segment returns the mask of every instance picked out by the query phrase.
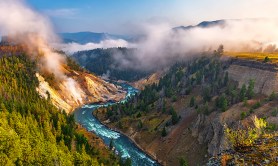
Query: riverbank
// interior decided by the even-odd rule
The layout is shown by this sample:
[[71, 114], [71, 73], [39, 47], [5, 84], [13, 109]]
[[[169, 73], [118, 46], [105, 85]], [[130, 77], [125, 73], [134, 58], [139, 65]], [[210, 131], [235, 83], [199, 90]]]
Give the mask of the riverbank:
[[103, 121], [98, 118], [96, 114], [95, 116], [95, 114], [93, 111], [92, 116], [93, 116], [97, 118], [102, 125], [104, 125], [111, 130], [119, 133], [125, 136], [132, 141], [132, 142], [137, 148], [141, 150], [145, 153], [155, 161], [161, 165], [161, 166], [163, 165], [163, 161], [158, 160], [157, 157], [152, 154], [148, 151], [143, 148], [140, 144], [135, 141], [135, 139], [134, 139], [122, 131], [116, 128], [109, 125], [110, 124], [105, 123], [105, 120]]
[[[108, 147], [105, 144], [103, 140], [93, 133], [87, 130], [86, 128], [82, 127], [82, 125], [78, 124], [78, 126], [77, 130], [80, 134], [84, 135], [85, 138], [87, 138], [88, 142], [91, 146], [95, 148], [94, 151], [97, 151], [95, 152], [100, 153], [100, 156], [106, 157], [102, 159], [102, 162], [107, 164], [112, 165], [115, 163], [119, 163], [120, 161], [120, 157], [116, 155], [114, 155], [114, 153], [110, 151]], [[113, 164], [112, 162], [113, 160]]]
[[[113, 139], [113, 146], [118, 154], [123, 158], [131, 158], [133, 166], [142, 166], [140, 165], [149, 166], [156, 166], [161, 165], [156, 159], [155, 157], [147, 152], [141, 147], [132, 139], [125, 134], [108, 126], [105, 124], [100, 122], [93, 114], [94, 111], [99, 108], [107, 107], [108, 105], [115, 104], [114, 102], [107, 102], [109, 103], [95, 104], [85, 105], [74, 112], [74, 117], [77, 123], [81, 124], [87, 131], [92, 132], [102, 139], [108, 148]], [[124, 84], [123, 86], [127, 93], [126, 97], [119, 102], [126, 102], [131, 96], [135, 95], [138, 91], [134, 88], [128, 85]]]
[[[193, 165], [197, 164], [204, 165], [208, 159], [207, 149], [207, 145], [200, 144], [196, 138], [192, 136], [192, 132], [189, 128], [191, 123], [195, 120], [197, 116], [197, 112], [192, 109], [186, 109], [180, 108], [187, 102], [185, 99], [178, 102], [176, 102], [174, 106], [176, 110], [181, 110], [179, 113], [181, 117], [179, 123], [174, 126], [167, 126], [167, 136], [163, 137], [161, 136], [161, 132], [162, 128], [159, 126], [164, 126], [171, 117], [160, 112], [154, 111], [150, 112], [147, 117], [143, 112], [140, 117], [131, 117], [133, 116], [123, 118], [119, 121], [111, 122], [106, 118], [106, 108], [100, 108], [94, 112], [95, 117], [96, 117], [104, 124], [110, 128], [123, 134], [129, 137], [134, 143], [148, 154], [157, 160], [161, 165], [165, 165], [174, 166], [178, 165], [181, 158], [185, 159], [189, 163], [187, 164]], [[140, 121], [143, 123], [143, 127], [137, 128]]]

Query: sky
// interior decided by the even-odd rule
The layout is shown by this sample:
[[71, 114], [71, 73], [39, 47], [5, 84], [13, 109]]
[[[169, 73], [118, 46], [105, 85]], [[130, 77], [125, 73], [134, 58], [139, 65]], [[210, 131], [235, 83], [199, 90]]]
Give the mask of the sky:
[[133, 34], [136, 29], [135, 27], [140, 23], [153, 23], [166, 22], [174, 27], [184, 25], [191, 25], [197, 24], [202, 21], [206, 21], [222, 19], [262, 18], [277, 17], [272, 13], [277, 13], [276, 8], [278, 5], [278, 0], [216, 0], [26, 0], [26, 3], [36, 10], [48, 16], [52, 21], [55, 28], [58, 32], [77, 32], [81, 31], [104, 32], [119, 34]]

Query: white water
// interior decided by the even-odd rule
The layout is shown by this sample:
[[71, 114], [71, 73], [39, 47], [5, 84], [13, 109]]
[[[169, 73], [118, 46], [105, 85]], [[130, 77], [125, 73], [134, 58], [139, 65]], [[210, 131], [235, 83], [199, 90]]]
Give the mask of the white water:
[[[101, 138], [102, 138], [106, 145], [109, 146], [111, 139], [113, 139], [113, 144], [116, 150], [122, 158], [131, 158], [133, 166], [155, 166], [160, 165], [149, 156], [141, 150], [127, 137], [121, 134], [110, 129], [104, 125], [100, 123], [98, 119], [93, 116], [92, 112], [96, 109], [100, 107], [103, 107], [111, 105], [116, 103], [107, 103], [105, 104], [97, 104], [85, 105], [81, 108], [77, 110], [74, 112], [75, 120], [85, 128], [89, 131], [93, 132], [94, 133]], [[138, 91], [132, 87], [128, 85], [123, 84], [122, 86], [127, 90], [127, 94], [125, 99], [119, 102], [123, 103], [127, 101], [131, 96], [135, 95]]]

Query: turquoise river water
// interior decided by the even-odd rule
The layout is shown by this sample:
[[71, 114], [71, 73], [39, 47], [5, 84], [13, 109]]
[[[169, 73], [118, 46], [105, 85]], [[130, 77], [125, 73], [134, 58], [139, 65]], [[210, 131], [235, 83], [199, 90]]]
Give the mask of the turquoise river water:
[[[113, 144], [117, 153], [123, 158], [130, 158], [132, 161], [132, 165], [135, 166], [158, 166], [159, 164], [148, 155], [140, 149], [126, 136], [122, 134], [112, 130], [104, 125], [100, 123], [100, 122], [97, 118], [92, 115], [93, 111], [100, 107], [103, 107], [108, 106], [114, 104], [116, 104], [112, 102], [107, 102], [109, 103], [101, 104], [95, 104], [85, 105], [74, 112], [74, 116], [76, 121], [89, 131], [94, 133], [102, 139], [107, 146], [109, 146], [111, 140], [113, 139]], [[127, 91], [127, 94], [124, 100], [120, 101], [121, 102], [127, 102], [127, 100], [138, 92], [136, 89], [131, 86], [124, 84], [120, 85]]]

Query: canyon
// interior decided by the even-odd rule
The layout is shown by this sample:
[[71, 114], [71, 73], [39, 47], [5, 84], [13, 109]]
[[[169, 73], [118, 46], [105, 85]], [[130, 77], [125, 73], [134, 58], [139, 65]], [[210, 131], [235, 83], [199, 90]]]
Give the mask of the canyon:
[[[242, 102], [232, 104], [225, 112], [213, 111], [208, 114], [198, 113], [192, 108], [184, 106], [189, 102], [191, 95], [182, 97], [170, 104], [176, 110], [181, 118], [179, 123], [173, 126], [166, 127], [168, 133], [166, 137], [161, 137], [159, 133], [154, 131], [149, 131], [145, 129], [138, 130], [138, 120], [131, 120], [125, 119], [121, 122], [129, 126], [120, 129], [117, 123], [110, 123], [102, 114], [96, 113], [95, 115], [102, 121], [106, 123], [109, 127], [114, 128], [123, 132], [135, 141], [144, 150], [148, 152], [164, 165], [177, 165], [179, 156], [186, 156], [189, 165], [199, 164], [204, 165], [210, 156], [216, 156], [227, 150], [231, 150], [231, 146], [225, 135], [225, 129], [230, 128], [245, 128], [252, 125], [252, 119], [254, 116], [265, 117], [268, 123], [274, 125], [278, 126], [278, 117], [272, 113], [278, 108], [277, 101], [265, 102], [265, 98], [273, 93], [277, 93], [278, 89], [277, 64], [268, 64], [261, 62], [250, 60], [235, 59], [233, 58], [228, 60], [224, 61], [227, 67], [224, 72], [227, 72], [230, 80], [235, 82], [240, 90], [243, 84], [248, 85], [250, 80], [254, 80], [254, 91], [257, 97], [246, 101], [246, 105]], [[157, 125], [155, 129], [148, 130], [161, 130], [165, 124], [171, 120], [169, 116], [164, 115], [156, 111], [150, 111], [142, 120], [143, 124], [147, 122], [146, 126], [157, 121]], [[138, 88], [143, 89], [141, 85], [150, 85], [154, 83], [158, 83], [160, 78], [166, 74], [159, 72], [131, 84]], [[260, 102], [261, 106], [250, 112], [250, 107]], [[194, 89], [192, 93], [194, 94], [198, 93], [198, 89]], [[244, 111], [247, 115], [243, 120], [242, 116]]]

